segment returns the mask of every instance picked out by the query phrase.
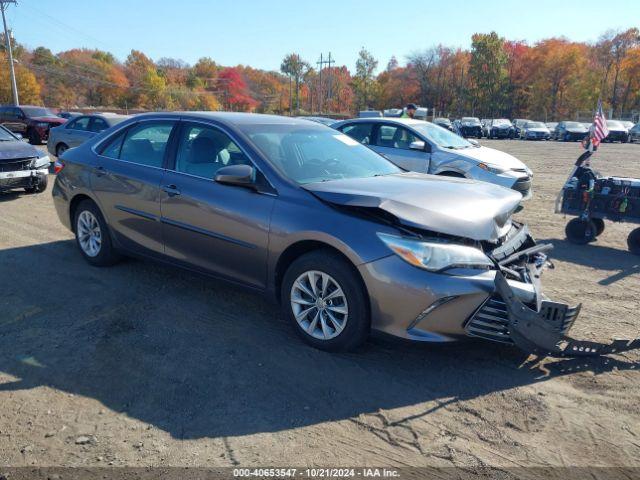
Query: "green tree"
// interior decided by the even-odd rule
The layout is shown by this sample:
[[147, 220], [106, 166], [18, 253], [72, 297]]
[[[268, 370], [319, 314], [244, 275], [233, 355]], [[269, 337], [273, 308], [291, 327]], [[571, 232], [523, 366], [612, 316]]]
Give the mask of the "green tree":
[[484, 115], [501, 115], [505, 107], [505, 93], [508, 83], [508, 74], [507, 70], [508, 56], [505, 50], [505, 40], [494, 31], [489, 34], [473, 34], [472, 39], [472, 46], [469, 73], [472, 83], [473, 92], [478, 112]]
[[295, 98], [296, 110], [300, 111], [300, 86], [303, 76], [310, 67], [311, 66], [296, 53], [290, 53], [283, 60], [280, 68], [281, 72], [289, 77], [291, 83], [292, 79], [295, 84]]
[[374, 100], [377, 89], [374, 73], [378, 66], [378, 62], [369, 51], [362, 47], [356, 62], [356, 73], [353, 79], [353, 83], [357, 104], [359, 109], [368, 108], [370, 102]]

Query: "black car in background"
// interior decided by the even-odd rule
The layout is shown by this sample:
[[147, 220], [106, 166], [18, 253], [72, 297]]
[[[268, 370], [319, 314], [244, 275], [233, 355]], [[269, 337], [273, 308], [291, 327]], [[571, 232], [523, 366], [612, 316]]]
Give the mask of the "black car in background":
[[569, 142], [567, 141], [581, 141], [588, 134], [588, 130], [582, 123], [573, 121], [560, 121], [551, 135], [554, 140]]
[[488, 133], [487, 138], [507, 138], [511, 139], [515, 138], [515, 128], [512, 124], [508, 119], [493, 119], [490, 123], [487, 128]]
[[453, 125], [450, 119], [446, 118], [435, 118], [432, 123], [436, 124], [437, 125], [450, 131], [454, 131]]
[[481, 123], [479, 119], [475, 117], [462, 117], [459, 122], [459, 127], [460, 133], [463, 137], [467, 138], [472, 137], [478, 138], [482, 138], [482, 127]]

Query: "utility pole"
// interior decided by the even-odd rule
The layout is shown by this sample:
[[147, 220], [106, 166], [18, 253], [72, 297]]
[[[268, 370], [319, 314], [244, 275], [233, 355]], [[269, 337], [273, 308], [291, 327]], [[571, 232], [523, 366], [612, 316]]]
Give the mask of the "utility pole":
[[319, 72], [319, 83], [318, 104], [318, 109], [320, 114], [322, 114], [322, 99], [323, 101], [322, 90], [323, 85], [322, 82], [322, 72], [325, 61], [324, 63], [323, 59], [323, 55], [321, 52], [320, 59], [317, 63]]
[[12, 90], [13, 102], [14, 106], [19, 106], [19, 101], [17, 88], [14, 68], [14, 64], [12, 52], [11, 41], [8, 30], [5, 15], [5, 10], [9, 4], [16, 4], [16, 0], [0, 0], [0, 9], [2, 13], [3, 26], [4, 26], [5, 43], [8, 54], [9, 67]]
[[331, 65], [335, 63], [331, 56], [330, 51], [328, 57], [325, 57], [321, 52], [320, 59], [316, 64], [318, 65], [319, 75], [319, 89], [318, 100], [319, 112], [322, 113], [323, 93], [322, 72], [326, 64], [329, 68], [328, 75], [328, 99], [330, 100], [332, 96], [332, 88], [331, 81], [332, 83]]

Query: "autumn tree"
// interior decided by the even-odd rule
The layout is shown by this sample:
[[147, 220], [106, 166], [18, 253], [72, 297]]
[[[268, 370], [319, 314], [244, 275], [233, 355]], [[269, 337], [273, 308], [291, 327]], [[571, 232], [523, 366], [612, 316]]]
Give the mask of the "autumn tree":
[[[17, 63], [15, 67], [16, 84], [19, 96], [19, 101], [24, 104], [41, 104], [40, 91], [40, 87], [34, 74], [27, 68]], [[7, 65], [8, 60], [4, 52], [0, 52], [0, 61], [3, 66], [0, 71], [0, 103], [13, 103], [12, 93], [11, 82], [8, 68], [4, 66]]]
[[233, 111], [253, 111], [259, 103], [249, 95], [247, 85], [238, 67], [230, 67], [222, 70], [219, 75], [220, 83], [226, 108]]

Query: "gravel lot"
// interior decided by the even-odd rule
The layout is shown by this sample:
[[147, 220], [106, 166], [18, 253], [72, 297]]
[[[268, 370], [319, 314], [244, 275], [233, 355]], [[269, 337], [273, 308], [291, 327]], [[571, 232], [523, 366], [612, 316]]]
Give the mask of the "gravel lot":
[[[280, 318], [277, 308], [258, 296], [220, 282], [151, 263], [130, 260], [110, 269], [93, 269], [80, 258], [70, 233], [59, 224], [49, 192], [40, 195], [0, 194], [0, 466], [292, 466], [501, 466], [640, 466], [640, 381], [638, 352], [597, 360], [539, 360], [512, 349], [482, 342], [443, 346], [417, 345], [374, 339], [356, 354], [327, 354], [304, 346]], [[564, 240], [565, 219], [552, 213], [555, 198], [579, 152], [578, 144], [495, 141], [482, 142], [515, 155], [535, 170], [535, 195], [519, 217], [527, 222], [538, 238], [555, 242], [555, 270], [545, 272], [544, 287], [550, 297], [585, 304], [573, 336], [596, 339], [639, 336], [640, 259], [626, 251], [626, 237], [633, 226], [609, 223], [596, 244], [575, 247]], [[593, 163], [604, 173], [640, 176], [640, 145], [604, 145]]]

